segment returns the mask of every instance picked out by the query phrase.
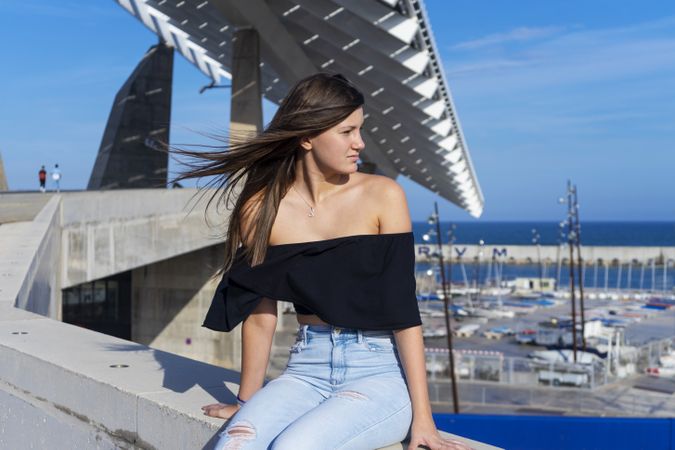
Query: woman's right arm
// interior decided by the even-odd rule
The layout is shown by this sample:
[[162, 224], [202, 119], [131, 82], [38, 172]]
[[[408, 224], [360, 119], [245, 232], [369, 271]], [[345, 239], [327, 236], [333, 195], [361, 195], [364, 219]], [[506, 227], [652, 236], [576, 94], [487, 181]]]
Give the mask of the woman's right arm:
[[277, 302], [264, 297], [251, 315], [242, 324], [242, 344], [241, 377], [239, 392], [240, 399], [247, 401], [262, 387], [270, 357], [272, 342], [276, 327], [277, 319]]
[[[239, 393], [239, 398], [245, 401], [249, 400], [262, 386], [269, 361], [272, 343], [277, 321], [277, 301], [263, 297], [259, 304], [249, 316], [243, 322], [242, 331], [241, 379]], [[252, 246], [256, 227], [255, 217], [259, 207], [260, 192], [250, 198], [243, 207], [241, 213], [241, 221], [242, 239], [247, 246]]]
[[[238, 396], [241, 400], [247, 401], [262, 387], [270, 357], [272, 343], [277, 321], [277, 301], [263, 297], [259, 304], [243, 322], [241, 330], [241, 343], [242, 347], [241, 360], [241, 376]], [[239, 404], [229, 405], [219, 403], [202, 407], [206, 415], [229, 419], [239, 408]], [[253, 226], [252, 213], [255, 209], [253, 198], [250, 203], [254, 208], [243, 208], [241, 228], [248, 231]], [[248, 238], [247, 245], [251, 245], [252, 235], [245, 232], [243, 236]]]
[[[247, 401], [262, 387], [270, 357], [272, 343], [277, 321], [277, 306], [276, 301], [263, 298], [258, 306], [244, 321], [241, 328], [242, 336], [242, 348], [240, 385], [238, 394], [240, 399]], [[226, 419], [230, 419], [241, 407], [237, 404], [230, 404], [216, 403], [201, 407], [205, 415]]]

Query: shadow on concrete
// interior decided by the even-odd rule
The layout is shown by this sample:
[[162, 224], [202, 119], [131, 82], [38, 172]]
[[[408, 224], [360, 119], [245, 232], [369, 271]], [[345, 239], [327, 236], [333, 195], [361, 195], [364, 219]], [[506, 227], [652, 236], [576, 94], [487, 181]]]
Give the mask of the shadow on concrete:
[[159, 370], [163, 372], [162, 387], [176, 393], [184, 393], [195, 387], [199, 387], [214, 397], [215, 401], [226, 403], [236, 403], [236, 395], [228, 389], [225, 383], [231, 383], [240, 384], [240, 372], [215, 366], [160, 350], [149, 348], [139, 344], [129, 343], [130, 344], [107, 345], [105, 349], [109, 351], [120, 352], [150, 352], [159, 365]]
[[[231, 392], [225, 383], [240, 383], [240, 373], [229, 369], [222, 368], [160, 350], [150, 348], [139, 344], [130, 343], [128, 344], [108, 345], [104, 348], [109, 351], [120, 352], [139, 352], [151, 353], [163, 374], [162, 387], [176, 393], [185, 393], [195, 387], [199, 387], [209, 394], [216, 402], [230, 404], [236, 403], [236, 394]], [[223, 424], [202, 448], [202, 450], [212, 450], [218, 442], [220, 434], [226, 427], [230, 420], [224, 420]], [[195, 411], [204, 406], [195, 404]]]

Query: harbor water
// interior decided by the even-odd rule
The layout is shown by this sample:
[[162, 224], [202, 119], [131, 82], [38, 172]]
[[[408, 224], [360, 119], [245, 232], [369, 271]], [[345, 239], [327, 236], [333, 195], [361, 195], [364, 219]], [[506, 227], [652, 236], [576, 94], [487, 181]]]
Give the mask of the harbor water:
[[[561, 228], [558, 222], [456, 222], [454, 230], [455, 242], [459, 244], [478, 244], [481, 239], [487, 244], [514, 245], [532, 245], [533, 229], [540, 235], [539, 244], [544, 245], [558, 245], [560, 241], [560, 232]], [[604, 246], [675, 246], [675, 222], [581, 222], [581, 245]], [[424, 243], [422, 236], [432, 228], [427, 222], [413, 222], [413, 231], [416, 243]], [[451, 226], [451, 222], [441, 222], [442, 241], [448, 243], [448, 237], [447, 233]]]

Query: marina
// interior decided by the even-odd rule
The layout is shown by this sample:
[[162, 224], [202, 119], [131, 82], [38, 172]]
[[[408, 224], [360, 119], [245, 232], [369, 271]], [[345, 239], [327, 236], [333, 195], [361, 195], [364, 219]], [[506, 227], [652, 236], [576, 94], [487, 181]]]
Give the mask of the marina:
[[[671, 224], [663, 224], [662, 235], [655, 239], [651, 225], [641, 229], [638, 224], [613, 224], [607, 227], [603, 240], [596, 238], [595, 245], [582, 246], [575, 236], [580, 225], [554, 224], [573, 232], [570, 240], [561, 232], [555, 245], [541, 245], [544, 240], [533, 226], [545, 229], [547, 224], [506, 224], [515, 246], [508, 242], [501, 224], [446, 224], [447, 238], [441, 246], [439, 236], [441, 232], [432, 215], [428, 224], [417, 223], [416, 262], [417, 293], [423, 325], [428, 373], [438, 402], [442, 403], [450, 394], [446, 385], [453, 383], [450, 368], [454, 365], [454, 380], [460, 387], [460, 402], [469, 402], [473, 411], [494, 412], [504, 409], [517, 414], [519, 391], [525, 389], [533, 393], [525, 403], [532, 409], [551, 407], [567, 413], [624, 415], [640, 414], [619, 400], [620, 407], [608, 407], [607, 393], [612, 392], [616, 400], [637, 389], [663, 396], [652, 409], [652, 414], [672, 414], [675, 402], [670, 398], [675, 391], [675, 247], [668, 241], [672, 236]], [[553, 391], [587, 392], [596, 400], [571, 408]], [[444, 311], [447, 303], [452, 340], [448, 339]], [[461, 226], [469, 229], [462, 243], [458, 243]], [[522, 237], [531, 232], [533, 245], [526, 245]], [[478, 245], [465, 242], [467, 234], [478, 239]], [[602, 236], [602, 226], [595, 225], [596, 236]], [[487, 235], [474, 235], [478, 228]], [[451, 341], [453, 358], [449, 354], [448, 345]], [[616, 246], [607, 237], [616, 236]], [[500, 242], [488, 246], [487, 241]]]

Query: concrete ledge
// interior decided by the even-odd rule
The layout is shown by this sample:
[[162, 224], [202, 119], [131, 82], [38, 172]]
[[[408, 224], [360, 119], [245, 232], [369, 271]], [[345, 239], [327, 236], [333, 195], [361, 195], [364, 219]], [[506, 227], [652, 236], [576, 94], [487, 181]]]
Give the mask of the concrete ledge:
[[[136, 219], [149, 216], [161, 216], [181, 213], [185, 216], [193, 207], [195, 212], [203, 219], [205, 202], [199, 199], [201, 195], [196, 188], [185, 188], [183, 189], [119, 189], [104, 191], [85, 191], [62, 194], [64, 198], [63, 227], [67, 227], [75, 224], [96, 222], [103, 223], [113, 220], [121, 220]], [[219, 217], [209, 214], [210, 219], [218, 224]], [[206, 196], [211, 195], [211, 191], [206, 191]], [[225, 218], [221, 215], [220, 222]]]
[[0, 305], [10, 305], [33, 311], [54, 318], [60, 318], [60, 292], [58, 281], [60, 254], [60, 196], [54, 194], [32, 222], [23, 222], [1, 225], [0, 230], [0, 277]]
[[35, 217], [43, 208], [51, 198], [55, 194], [51, 192], [47, 193], [33, 192], [23, 192], [12, 191], [8, 192], [0, 192], [0, 202], [3, 206], [0, 210], [0, 224], [25, 221], [32, 221]]
[[[144, 448], [202, 448], [214, 435], [223, 424], [222, 420], [211, 419], [202, 415], [200, 406], [214, 401], [233, 402], [234, 396], [228, 385], [235, 388], [239, 377], [237, 373], [48, 319], [14, 313], [14, 320], [9, 320], [3, 307], [0, 323], [0, 388], [10, 393], [18, 392], [25, 401], [47, 411], [56, 409], [72, 419], [77, 419], [90, 430], [90, 434], [104, 434], [114, 441], [118, 440]], [[116, 364], [129, 367], [113, 368]], [[23, 436], [27, 430], [18, 430]]]
[[[170, 449], [209, 448], [225, 422], [203, 416], [200, 406], [216, 401], [233, 403], [237, 391], [238, 373], [83, 329], [19, 310], [9, 311], [7, 307], [0, 307], [0, 318], [0, 392], [14, 404], [30, 405], [40, 410], [46, 431], [59, 424], [80, 429], [84, 439], [96, 439], [116, 445], [124, 443], [143, 448]], [[26, 436], [26, 430], [0, 429], [0, 444], [16, 440], [15, 432]], [[495, 448], [477, 443], [472, 443], [476, 449]], [[398, 443], [386, 450], [403, 449]], [[39, 433], [32, 436], [40, 441]], [[129, 367], [110, 367], [122, 364]]]

